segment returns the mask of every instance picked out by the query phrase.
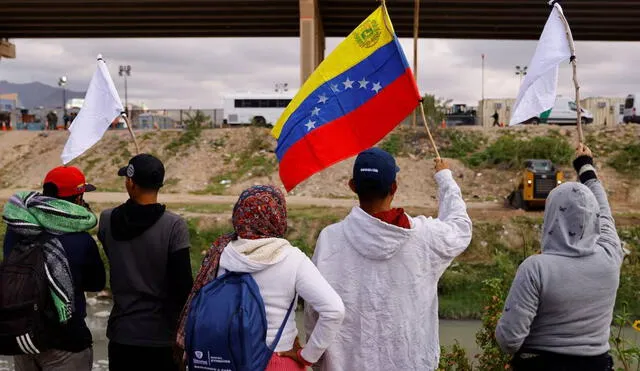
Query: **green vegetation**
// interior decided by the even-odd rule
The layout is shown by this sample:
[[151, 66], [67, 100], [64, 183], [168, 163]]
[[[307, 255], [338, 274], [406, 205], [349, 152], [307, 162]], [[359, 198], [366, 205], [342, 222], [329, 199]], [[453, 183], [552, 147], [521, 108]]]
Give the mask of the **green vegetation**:
[[[442, 121], [444, 119], [449, 106], [453, 100], [447, 100], [439, 98], [434, 95], [426, 94], [423, 98], [422, 104], [425, 112], [425, 116], [430, 127], [437, 127]], [[422, 127], [421, 116], [418, 116], [418, 121]]]
[[445, 142], [440, 151], [441, 155], [446, 158], [464, 159], [475, 152], [486, 142], [486, 138], [480, 133], [473, 131], [466, 131], [451, 129], [446, 129], [444, 130], [439, 130], [438, 134]]
[[208, 228], [203, 228], [198, 219], [188, 219], [188, 224], [191, 246], [190, 254], [191, 258], [192, 271], [194, 278], [199, 270], [206, 251], [216, 239], [222, 235], [233, 231], [232, 226], [228, 223], [224, 223], [220, 225], [215, 225]]
[[206, 116], [202, 111], [198, 110], [193, 114], [187, 112], [187, 118], [185, 121], [186, 127], [177, 138], [173, 139], [170, 143], [165, 146], [165, 150], [171, 154], [175, 155], [181, 150], [183, 150], [193, 145], [198, 145], [198, 140], [200, 137], [205, 125], [208, 126], [211, 120], [209, 116]]
[[397, 133], [392, 133], [386, 137], [384, 141], [380, 144], [380, 148], [384, 150], [394, 156], [396, 156], [400, 154], [402, 150], [403, 145], [402, 140], [402, 136]]
[[485, 166], [489, 167], [499, 165], [503, 168], [513, 168], [520, 167], [525, 159], [534, 158], [549, 159], [558, 165], [565, 165], [570, 163], [574, 150], [564, 137], [555, 135], [542, 137], [535, 137], [529, 140], [521, 139], [515, 135], [511, 134], [506, 134], [501, 137], [482, 151], [473, 154], [466, 159], [467, 164], [473, 167], [480, 167]]
[[[338, 221], [345, 216], [346, 212], [342, 213], [329, 208], [313, 207], [288, 207], [288, 229], [285, 237], [295, 246], [299, 248], [309, 256], [313, 254], [316, 240], [321, 230], [325, 227]], [[211, 224], [207, 223], [207, 218], [188, 218], [192, 249], [192, 264], [194, 271], [198, 270], [204, 255], [202, 252], [207, 250], [216, 238], [225, 233], [232, 231], [232, 227], [228, 219]], [[225, 208], [214, 210], [231, 212], [233, 206], [221, 205]], [[189, 206], [184, 206], [191, 211], [197, 210], [206, 212], [207, 209], [189, 209]]]
[[633, 174], [637, 173], [640, 169], [640, 144], [628, 144], [614, 154], [612, 158], [610, 159], [608, 164], [616, 170], [622, 173], [629, 174]]
[[274, 172], [277, 166], [277, 160], [266, 152], [271, 148], [272, 144], [268, 141], [264, 129], [254, 128], [250, 133], [248, 146], [244, 148], [241, 152], [232, 155], [227, 164], [235, 164], [232, 169], [212, 177], [209, 182], [209, 186], [203, 190], [195, 193], [200, 194], [222, 194], [226, 187], [226, 182], [234, 182], [244, 177], [248, 178], [266, 176]]

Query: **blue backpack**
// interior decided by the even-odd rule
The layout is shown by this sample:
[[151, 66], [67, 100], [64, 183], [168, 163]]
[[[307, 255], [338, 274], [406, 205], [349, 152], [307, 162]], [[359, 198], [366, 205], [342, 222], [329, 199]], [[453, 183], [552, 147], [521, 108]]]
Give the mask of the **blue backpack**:
[[190, 370], [251, 371], [261, 371], [265, 369], [278, 343], [296, 300], [295, 296], [271, 346], [266, 345], [267, 323], [265, 306], [257, 284], [249, 273], [228, 272], [203, 287], [193, 298], [186, 325], [185, 344]]

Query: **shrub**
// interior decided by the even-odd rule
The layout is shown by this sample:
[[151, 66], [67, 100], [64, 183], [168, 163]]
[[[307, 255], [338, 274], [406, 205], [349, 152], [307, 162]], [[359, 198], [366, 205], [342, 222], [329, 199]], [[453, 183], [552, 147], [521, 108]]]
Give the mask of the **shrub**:
[[634, 173], [640, 170], [640, 144], [629, 144], [615, 154], [609, 161], [609, 165], [619, 172], [627, 173]]
[[512, 168], [521, 166], [524, 160], [533, 158], [548, 159], [552, 161], [557, 165], [565, 165], [569, 163], [574, 152], [574, 150], [564, 137], [556, 136], [536, 137], [530, 140], [519, 139], [514, 135], [508, 134], [502, 136], [483, 151], [474, 154], [468, 158], [467, 162], [471, 167], [486, 166], [493, 166], [500, 165], [506, 168]]
[[186, 126], [179, 137], [173, 140], [165, 146], [165, 150], [174, 154], [184, 148], [196, 144], [197, 146], [197, 141], [200, 137], [203, 129], [203, 126], [210, 122], [210, 117], [198, 110], [193, 114], [188, 113], [185, 122]]
[[469, 132], [453, 129], [446, 129], [444, 130], [440, 130], [438, 133], [445, 141], [447, 145], [442, 148], [440, 152], [443, 157], [450, 158], [462, 159], [476, 151], [477, 151], [485, 140], [484, 136], [475, 132]]
[[386, 139], [380, 144], [380, 148], [386, 151], [392, 155], [395, 156], [399, 155], [402, 150], [402, 143], [403, 141], [401, 136], [397, 133], [393, 133], [386, 137]]
[[441, 353], [440, 357], [439, 364], [437, 371], [472, 371], [473, 369], [472, 364], [464, 348], [460, 345], [458, 341], [456, 340], [455, 344], [452, 345], [450, 351], [448, 347], [441, 346]]

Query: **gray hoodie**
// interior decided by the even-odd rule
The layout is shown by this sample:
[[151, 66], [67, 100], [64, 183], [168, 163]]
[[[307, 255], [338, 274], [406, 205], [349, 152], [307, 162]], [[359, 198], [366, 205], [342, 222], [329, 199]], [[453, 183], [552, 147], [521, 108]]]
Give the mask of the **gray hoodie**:
[[504, 311], [496, 330], [496, 339], [504, 351], [514, 355], [519, 349], [538, 350], [570, 355], [585, 356], [601, 355], [609, 350], [609, 334], [621, 266], [624, 255], [604, 189], [596, 178], [583, 184], [570, 182], [561, 185], [552, 191], [547, 201], [541, 242], [542, 254], [529, 257], [519, 267], [506, 301]]

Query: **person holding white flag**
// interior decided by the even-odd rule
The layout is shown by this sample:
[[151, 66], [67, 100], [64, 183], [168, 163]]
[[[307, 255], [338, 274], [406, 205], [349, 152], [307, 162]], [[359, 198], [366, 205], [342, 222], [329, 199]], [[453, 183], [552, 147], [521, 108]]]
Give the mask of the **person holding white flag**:
[[567, 28], [561, 6], [554, 2], [552, 11], [546, 23], [533, 57], [529, 65], [528, 72], [522, 85], [515, 104], [509, 125], [517, 125], [537, 116], [553, 107], [555, 102], [558, 79], [558, 72], [560, 63], [572, 60], [572, 47], [567, 36]]
[[93, 76], [86, 94], [83, 106], [79, 113], [69, 128], [70, 134], [61, 156], [63, 164], [67, 164], [77, 157], [81, 155], [98, 142], [102, 137], [115, 118], [122, 114], [124, 110], [121, 100], [117, 92], [106, 65], [100, 54], [97, 58], [98, 67]]

